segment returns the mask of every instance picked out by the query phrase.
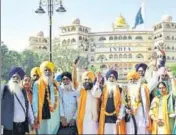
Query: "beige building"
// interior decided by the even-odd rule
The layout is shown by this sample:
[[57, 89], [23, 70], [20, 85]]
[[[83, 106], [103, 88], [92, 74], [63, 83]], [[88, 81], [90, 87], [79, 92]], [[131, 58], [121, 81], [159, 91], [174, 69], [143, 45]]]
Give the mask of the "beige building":
[[38, 50], [39, 49], [46, 50], [50, 49], [47, 47], [49, 46], [48, 41], [49, 43], [49, 38], [44, 36], [44, 34], [41, 30], [39, 33], [38, 32], [36, 36], [33, 36], [29, 37], [29, 48], [33, 50]]
[[[163, 47], [166, 46], [167, 56], [167, 64], [173, 64], [176, 60], [176, 23], [172, 23], [172, 18], [169, 16], [164, 16], [162, 22], [156, 25], [150, 30], [134, 30], [129, 26], [124, 17], [120, 15], [115, 21], [112, 26], [112, 30], [108, 31], [100, 32], [92, 32], [91, 28], [86, 26], [82, 25], [79, 19], [74, 20], [71, 25], [63, 26], [60, 27], [60, 35], [53, 40], [53, 45], [59, 45], [63, 47], [67, 47], [82, 50], [82, 54], [89, 60], [89, 64], [94, 65], [105, 73], [109, 68], [114, 67], [119, 71], [119, 77], [122, 82], [126, 79], [126, 75], [128, 71], [133, 70], [136, 64], [142, 62], [149, 64], [151, 57], [152, 51], [156, 49], [158, 45], [164, 44]], [[35, 43], [38, 48], [42, 45], [38, 43], [33, 41], [32, 44], [30, 39], [30, 45], [34, 47]], [[83, 72], [82, 68], [79, 72]], [[158, 58], [160, 55], [158, 52]]]
[[[164, 16], [163, 15], [162, 22], [157, 24], [157, 25], [154, 26], [154, 44], [153, 42], [154, 46], [154, 50], [158, 52], [157, 50], [158, 46], [160, 46], [164, 48], [165, 48], [167, 57], [166, 57], [168, 67], [169, 66], [175, 64], [176, 64], [176, 22], [175, 24], [172, 20], [172, 17], [170, 16]], [[160, 57], [160, 53], [158, 53], [158, 57]]]

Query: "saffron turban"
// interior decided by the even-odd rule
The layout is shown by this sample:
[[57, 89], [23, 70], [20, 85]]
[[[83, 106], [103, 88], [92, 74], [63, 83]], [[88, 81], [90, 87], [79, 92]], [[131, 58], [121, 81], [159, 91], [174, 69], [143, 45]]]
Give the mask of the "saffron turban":
[[82, 76], [82, 78], [83, 82], [85, 78], [88, 77], [91, 79], [91, 82], [94, 82], [95, 78], [95, 74], [91, 71], [87, 71], [85, 72], [84, 72]]
[[141, 66], [144, 70], [145, 72], [148, 66], [144, 63], [139, 63], [141, 64], [136, 64], [135, 69], [136, 67], [136, 71], [138, 71]]
[[34, 74], [37, 74], [40, 78], [41, 74], [40, 69], [39, 67], [34, 67], [31, 71], [31, 76], [32, 78]]
[[118, 72], [114, 70], [109, 70], [106, 74], [106, 77], [107, 81], [109, 77], [112, 73], [113, 74], [117, 81], [118, 77]]
[[61, 78], [62, 80], [64, 76], [67, 77], [72, 81], [72, 74], [69, 72], [64, 72], [61, 74]]
[[50, 72], [54, 72], [54, 67], [55, 69], [54, 63], [53, 63], [49, 61], [44, 61], [40, 66], [40, 70], [43, 74], [45, 68], [48, 68], [52, 71]]
[[23, 69], [19, 67], [15, 67], [13, 68], [9, 71], [8, 81], [9, 80], [10, 80], [13, 75], [17, 73], [20, 77], [22, 81], [23, 77], [24, 79], [25, 73]]
[[129, 72], [127, 75], [127, 80], [134, 79], [138, 80], [140, 78], [140, 74], [138, 72], [132, 71], [133, 72]]

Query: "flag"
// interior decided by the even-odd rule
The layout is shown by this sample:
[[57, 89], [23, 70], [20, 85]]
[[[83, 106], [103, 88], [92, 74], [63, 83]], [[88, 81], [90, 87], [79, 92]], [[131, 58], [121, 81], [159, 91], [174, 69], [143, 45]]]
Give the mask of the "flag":
[[133, 25], [133, 29], [134, 29], [139, 25], [144, 24], [144, 11], [143, 13], [144, 9], [144, 0], [142, 0], [142, 3], [139, 10], [138, 11], [136, 15], [134, 27]]

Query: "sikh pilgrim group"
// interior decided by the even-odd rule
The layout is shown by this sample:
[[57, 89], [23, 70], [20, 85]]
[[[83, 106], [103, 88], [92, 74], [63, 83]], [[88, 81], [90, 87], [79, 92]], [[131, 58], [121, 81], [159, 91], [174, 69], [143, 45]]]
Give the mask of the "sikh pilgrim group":
[[118, 80], [119, 74], [117, 70], [111, 67], [104, 76], [101, 72], [95, 73], [91, 71], [87, 70], [81, 75], [82, 77], [81, 81], [78, 81], [77, 72], [77, 64], [73, 63], [72, 68], [72, 72], [64, 72], [61, 74], [55, 75], [55, 64], [49, 61], [45, 61], [38, 67], [33, 68], [31, 71], [31, 76], [27, 76], [21, 67], [14, 67], [10, 70], [7, 84], [3, 86], [1, 98], [2, 103], [1, 114], [1, 123], [3, 127], [3, 135], [10, 135], [41, 134], [59, 134], [57, 135], [70, 134], [72, 135], [77, 134], [176, 134], [176, 80], [171, 70], [165, 67], [166, 59], [164, 54], [158, 65], [149, 66], [144, 63], [139, 63], [135, 66], [135, 70], [128, 73], [126, 77], [127, 81], [127, 85], [124, 87], [119, 87]]

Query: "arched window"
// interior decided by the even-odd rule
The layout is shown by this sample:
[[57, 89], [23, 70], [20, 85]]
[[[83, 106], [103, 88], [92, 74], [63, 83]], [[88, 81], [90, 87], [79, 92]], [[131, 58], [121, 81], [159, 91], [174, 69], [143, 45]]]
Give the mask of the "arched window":
[[119, 40], [122, 40], [122, 36], [119, 36]]
[[139, 59], [141, 59], [145, 57], [141, 54], [139, 54], [135, 57]]
[[165, 24], [165, 28], [170, 28], [170, 25], [169, 24]]
[[162, 37], [162, 34], [160, 34], [160, 37]]
[[138, 36], [134, 39], [139, 40], [143, 40], [142, 36]]
[[119, 38], [116, 36], [115, 35], [114, 40], [117, 40]]
[[156, 35], [154, 38], [155, 39], [157, 39]]
[[83, 39], [80, 35], [79, 38], [79, 40], [82, 40]]
[[168, 36], [164, 39], [169, 40], [170, 40], [170, 36]]
[[128, 36], [128, 39], [131, 40], [132, 38], [132, 36]]
[[77, 41], [73, 38], [71, 41], [71, 43], [75, 43]]
[[175, 59], [173, 55], [172, 60], [174, 60]]
[[83, 32], [81, 31], [83, 31], [81, 27], [80, 26], [79, 31]]
[[117, 59], [118, 57], [118, 55], [116, 53], [114, 56], [114, 59]]
[[174, 36], [172, 36], [172, 40], [174, 40]]
[[66, 44], [68, 42], [64, 39], [62, 42], [62, 44]]
[[71, 31], [75, 31], [76, 29], [74, 25], [71, 29]]
[[123, 58], [127, 58], [127, 54], [124, 54]]
[[127, 36], [123, 36], [123, 40], [127, 40]]
[[95, 60], [94, 56], [91, 56], [91, 61], [94, 61]]
[[167, 56], [167, 60], [170, 60], [170, 58], [171, 57]]
[[45, 39], [43, 39], [42, 42], [47, 43], [47, 40]]
[[111, 53], [109, 56], [109, 59], [112, 59], [113, 57], [113, 55]]
[[174, 47], [172, 47], [172, 50], [174, 50]]
[[47, 50], [47, 47], [45, 46], [41, 48]]
[[122, 58], [122, 54], [121, 55], [120, 53], [119, 58]]
[[103, 41], [107, 39], [105, 37], [101, 37], [100, 36], [99, 41]]
[[132, 58], [132, 54], [130, 54], [129, 53], [128, 58]]
[[171, 47], [167, 46], [167, 50], [170, 50], [170, 48]]
[[85, 29], [85, 33], [88, 33], [88, 31], [89, 30]]
[[71, 31], [69, 27], [68, 26], [68, 31]]
[[110, 35], [109, 40], [113, 40], [113, 37], [111, 36]]

